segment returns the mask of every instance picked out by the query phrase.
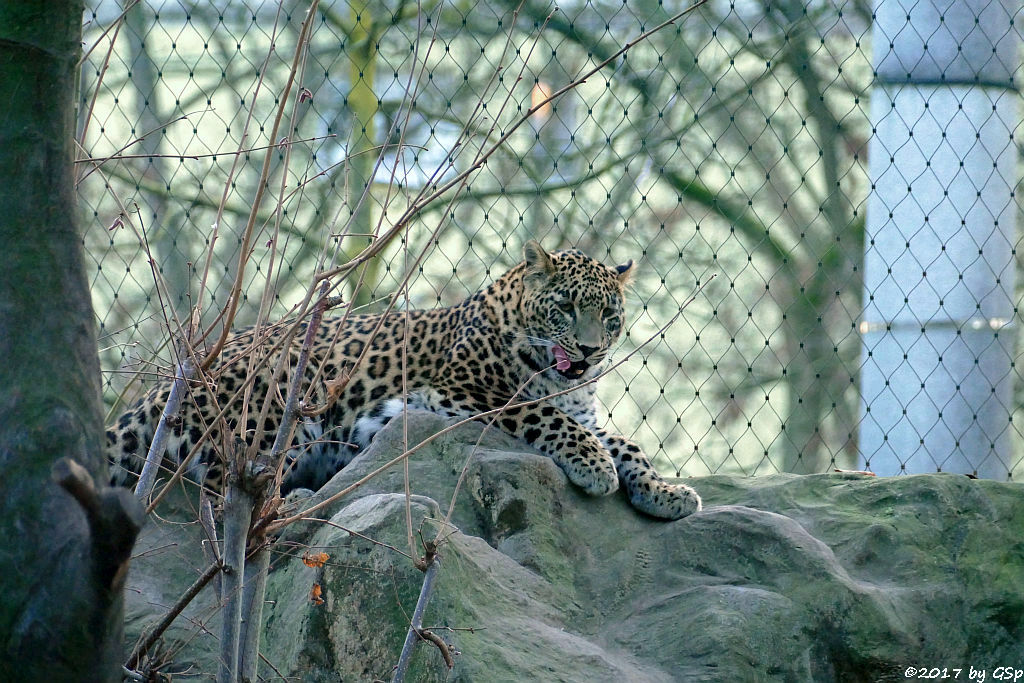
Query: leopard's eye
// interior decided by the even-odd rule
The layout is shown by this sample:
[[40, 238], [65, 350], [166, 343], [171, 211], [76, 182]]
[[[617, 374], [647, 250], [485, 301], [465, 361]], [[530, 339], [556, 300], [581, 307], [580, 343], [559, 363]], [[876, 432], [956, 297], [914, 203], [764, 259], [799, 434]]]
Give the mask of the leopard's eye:
[[556, 303], [556, 305], [562, 312], [571, 314], [574, 310], [574, 305], [572, 301], [568, 300], [562, 300]]
[[613, 317], [618, 314], [615, 308], [609, 307], [605, 307], [602, 312], [602, 319], [608, 319]]

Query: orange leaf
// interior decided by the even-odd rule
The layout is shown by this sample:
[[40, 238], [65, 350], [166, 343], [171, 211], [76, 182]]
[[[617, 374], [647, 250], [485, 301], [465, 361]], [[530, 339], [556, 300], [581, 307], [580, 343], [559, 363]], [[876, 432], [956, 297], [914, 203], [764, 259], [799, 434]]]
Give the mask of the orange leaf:
[[338, 400], [350, 380], [350, 374], [344, 371], [336, 378], [324, 381], [324, 385], [327, 390], [327, 403], [332, 404]]
[[303, 554], [302, 560], [306, 566], [313, 568], [323, 567], [329, 558], [328, 554], [324, 552], [317, 553], [307, 552]]
[[310, 599], [313, 604], [318, 606], [324, 603], [322, 596], [322, 589], [320, 584], [314, 583], [311, 590], [310, 595]]

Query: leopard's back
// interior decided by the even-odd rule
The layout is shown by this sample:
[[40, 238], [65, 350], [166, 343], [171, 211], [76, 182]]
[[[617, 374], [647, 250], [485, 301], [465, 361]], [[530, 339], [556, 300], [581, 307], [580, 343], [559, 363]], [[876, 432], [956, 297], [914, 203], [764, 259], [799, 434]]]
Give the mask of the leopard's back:
[[[324, 320], [316, 333], [305, 371], [304, 387], [315, 387], [304, 409], [321, 415], [299, 417], [293, 447], [286, 458], [284, 491], [297, 487], [317, 488], [355, 456], [389, 418], [386, 409], [387, 400], [430, 383], [441, 365], [448, 337], [466, 313], [456, 308], [371, 315], [340, 316]], [[173, 472], [202, 439], [204, 443], [186, 471], [193, 480], [205, 482], [215, 492], [222, 487], [224, 454], [229, 440], [239, 437], [248, 444], [260, 433], [258, 448], [267, 453], [283, 420], [283, 404], [291, 373], [296, 363], [307, 326], [302, 322], [291, 340], [285, 374], [271, 384], [269, 375], [279, 359], [287, 329], [284, 324], [263, 329], [256, 344], [252, 327], [243, 330], [226, 344], [206, 383], [195, 382], [178, 415], [172, 421], [162, 467]], [[140, 472], [172, 385], [165, 380], [153, 387], [106, 432], [112, 485], [131, 485]], [[269, 398], [269, 409], [261, 430], [258, 423], [260, 410]], [[343, 380], [344, 387], [333, 397], [328, 387]]]

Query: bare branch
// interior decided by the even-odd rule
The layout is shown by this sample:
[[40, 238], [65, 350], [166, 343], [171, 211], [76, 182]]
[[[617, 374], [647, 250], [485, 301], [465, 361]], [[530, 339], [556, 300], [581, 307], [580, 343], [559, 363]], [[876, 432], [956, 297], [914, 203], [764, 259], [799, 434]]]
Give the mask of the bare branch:
[[153, 646], [175, 619], [195, 597], [221, 570], [223, 565], [219, 562], [215, 562], [208, 566], [204, 571], [179, 598], [164, 615], [137, 643], [129, 656], [125, 666], [130, 670], [135, 669], [141, 659]]
[[150, 496], [154, 487], [171, 432], [171, 422], [181, 409], [182, 403], [188, 391], [188, 382], [194, 374], [195, 366], [186, 354], [182, 354], [183, 358], [177, 365], [175, 378], [151, 443], [134, 493], [137, 498], [144, 500]]
[[[440, 557], [435, 555], [426, 568], [423, 582], [417, 603], [414, 610], [410, 625], [393, 678], [391, 683], [401, 683], [405, 678], [416, 642], [423, 637], [421, 633], [423, 614], [434, 589], [434, 582], [440, 567]], [[442, 653], [449, 655], [445, 657], [446, 664], [451, 668], [451, 657], [445, 644]]]
[[536, 112], [556, 99], [585, 83], [587, 79], [620, 57], [632, 48], [706, 3], [708, 0], [699, 0], [694, 4], [689, 6], [662, 23], [627, 42], [624, 46], [594, 67], [545, 98], [539, 100], [506, 129], [505, 133], [483, 153], [479, 154], [470, 166], [430, 194], [415, 201], [407, 208], [388, 232], [348, 262], [318, 275], [319, 280], [338, 275], [346, 274], [382, 251], [386, 244], [404, 229], [405, 225], [426, 206], [455, 187], [464, 185], [469, 176], [476, 172], [498, 148], [502, 146], [511, 138], [512, 134], [532, 117]]
[[717, 275], [712, 273], [709, 278], [697, 286], [689, 298], [681, 304], [678, 311], [666, 324], [627, 354], [594, 377], [569, 388], [541, 397], [512, 404], [479, 413], [454, 422], [361, 478], [340, 491], [302, 511], [283, 519], [277, 520], [262, 518], [254, 527], [258, 529], [264, 527], [272, 533], [321, 509], [339, 500], [385, 471], [407, 458], [438, 438], [466, 424], [499, 414], [510, 408], [523, 407], [540, 403], [555, 397], [569, 393], [596, 382], [629, 360], [643, 348], [664, 334], [666, 330], [678, 320], [682, 313]]
[[80, 59], [78, 65], [80, 66], [92, 51], [113, 27], [114, 33], [110, 40], [109, 47], [105, 56], [103, 65], [94, 88], [92, 96], [79, 139], [80, 146], [84, 149], [87, 138], [88, 131], [104, 77], [105, 77], [118, 35], [124, 22], [124, 18], [128, 11], [138, 4], [139, 0], [131, 0], [121, 13], [89, 49]]

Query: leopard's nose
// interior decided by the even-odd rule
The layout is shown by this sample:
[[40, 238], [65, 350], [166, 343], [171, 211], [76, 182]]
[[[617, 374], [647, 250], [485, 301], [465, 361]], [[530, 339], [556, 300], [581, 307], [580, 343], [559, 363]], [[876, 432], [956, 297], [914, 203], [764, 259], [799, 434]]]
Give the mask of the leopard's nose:
[[588, 359], [599, 351], [599, 347], [579, 345], [579, 349], [584, 359]]

